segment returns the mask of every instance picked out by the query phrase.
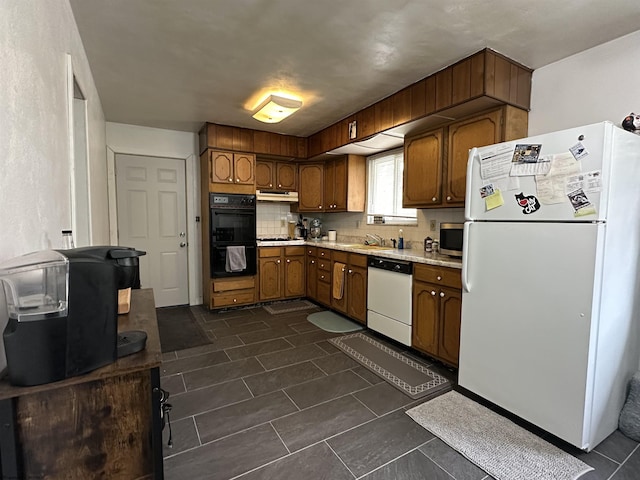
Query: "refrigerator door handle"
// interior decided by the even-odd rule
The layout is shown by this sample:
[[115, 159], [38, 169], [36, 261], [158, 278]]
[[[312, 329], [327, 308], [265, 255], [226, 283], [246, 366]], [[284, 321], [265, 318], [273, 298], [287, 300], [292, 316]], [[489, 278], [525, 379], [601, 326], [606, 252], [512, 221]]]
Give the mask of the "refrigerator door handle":
[[470, 243], [470, 233], [472, 222], [465, 222], [464, 226], [463, 235], [463, 246], [462, 265], [461, 280], [462, 286], [465, 292], [470, 292], [470, 287], [468, 273], [468, 251]]
[[[472, 192], [473, 170], [473, 166], [475, 159], [478, 154], [478, 150], [476, 146], [470, 150], [468, 159], [466, 177], [466, 192]], [[465, 202], [465, 219], [470, 220], [472, 215], [471, 210], [471, 199], [467, 198]]]

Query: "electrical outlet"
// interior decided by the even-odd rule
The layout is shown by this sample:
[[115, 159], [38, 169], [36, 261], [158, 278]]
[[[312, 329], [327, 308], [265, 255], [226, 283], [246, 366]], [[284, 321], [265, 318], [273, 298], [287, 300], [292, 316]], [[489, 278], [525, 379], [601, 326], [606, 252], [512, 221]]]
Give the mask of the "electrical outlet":
[[430, 223], [430, 231], [435, 232], [436, 228], [436, 222], [435, 220], [431, 220]]

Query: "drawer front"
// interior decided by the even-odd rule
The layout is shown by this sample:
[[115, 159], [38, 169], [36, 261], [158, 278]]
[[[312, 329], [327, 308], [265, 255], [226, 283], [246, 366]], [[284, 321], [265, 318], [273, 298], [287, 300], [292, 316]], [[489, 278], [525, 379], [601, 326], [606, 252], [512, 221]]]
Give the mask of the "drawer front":
[[329, 260], [331, 259], [331, 249], [319, 248], [317, 250], [317, 257], [319, 258], [323, 258]]
[[290, 247], [285, 247], [285, 256], [303, 256], [305, 253], [305, 247], [303, 246], [292, 246]]
[[282, 251], [281, 247], [259, 247], [258, 250], [259, 258], [275, 257], [279, 257], [281, 255]]
[[332, 260], [338, 262], [347, 264], [348, 260], [348, 254], [347, 252], [339, 251], [333, 251], [332, 254]]
[[422, 281], [430, 283], [443, 285], [455, 288], [461, 288], [461, 270], [457, 269], [444, 267], [420, 264], [414, 264], [414, 280]]
[[367, 265], [367, 256], [362, 254], [350, 253], [349, 256], [349, 264], [353, 266], [365, 267], [366, 269]]
[[317, 258], [317, 266], [318, 270], [329, 272], [331, 271], [331, 261], [328, 259]]
[[250, 304], [255, 303], [255, 290], [245, 290], [243, 291], [238, 291], [234, 292], [230, 291], [225, 293], [218, 293], [213, 295], [211, 301], [213, 308], [226, 307], [236, 305]]
[[248, 277], [229, 279], [221, 279], [212, 281], [212, 293], [222, 292], [226, 292], [232, 290], [236, 290], [251, 289], [255, 288], [255, 277]]
[[317, 278], [319, 282], [324, 282], [328, 284], [331, 280], [331, 276], [330, 271], [320, 270], [318, 270], [317, 274]]

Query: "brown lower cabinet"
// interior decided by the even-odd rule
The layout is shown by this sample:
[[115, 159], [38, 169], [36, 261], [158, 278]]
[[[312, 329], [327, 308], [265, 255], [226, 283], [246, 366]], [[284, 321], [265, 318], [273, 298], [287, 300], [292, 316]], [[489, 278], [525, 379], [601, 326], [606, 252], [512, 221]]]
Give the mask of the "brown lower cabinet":
[[210, 309], [214, 309], [245, 305], [249, 305], [256, 302], [255, 285], [255, 276], [249, 276], [245, 277], [235, 277], [210, 280], [211, 289], [210, 300]]
[[[361, 323], [366, 324], [367, 302], [367, 259], [366, 255], [351, 253], [340, 251], [332, 251], [331, 274], [338, 272], [344, 275], [343, 295], [338, 299], [335, 295], [331, 295], [331, 307], [336, 310]], [[336, 263], [344, 265], [336, 270], [334, 267]]]
[[451, 268], [419, 264], [414, 264], [412, 347], [444, 362], [453, 366], [458, 367], [459, 353], [461, 310], [461, 285], [460, 270]]
[[292, 246], [290, 247], [261, 247], [258, 251], [259, 261], [259, 297], [260, 301], [299, 297], [305, 296], [305, 246]]

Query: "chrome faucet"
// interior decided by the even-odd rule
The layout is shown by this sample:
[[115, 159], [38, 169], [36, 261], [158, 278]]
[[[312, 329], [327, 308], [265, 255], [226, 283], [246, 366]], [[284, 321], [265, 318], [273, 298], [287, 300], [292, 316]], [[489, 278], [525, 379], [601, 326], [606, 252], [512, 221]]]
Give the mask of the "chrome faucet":
[[373, 240], [365, 240], [365, 244], [372, 245], [384, 246], [384, 239], [380, 236], [379, 235], [366, 233], [366, 237], [367, 237]]

